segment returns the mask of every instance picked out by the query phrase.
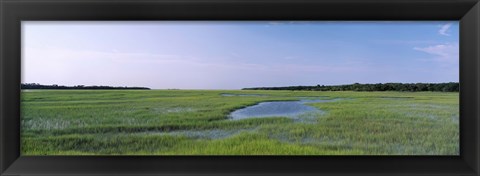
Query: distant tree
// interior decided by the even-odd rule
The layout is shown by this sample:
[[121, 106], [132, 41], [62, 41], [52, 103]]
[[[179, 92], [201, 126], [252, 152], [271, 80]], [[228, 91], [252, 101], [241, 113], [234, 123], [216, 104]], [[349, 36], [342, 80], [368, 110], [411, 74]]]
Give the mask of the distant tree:
[[318, 84], [315, 86], [300, 86], [278, 87], [266, 87], [248, 88], [244, 88], [244, 90], [293, 90], [291, 91], [297, 90], [320, 91], [410, 91], [414, 92], [419, 91], [431, 91], [454, 92], [459, 92], [459, 83], [451, 82], [449, 83], [390, 83], [364, 84], [356, 83], [352, 84], [342, 85], [327, 86]]
[[21, 85], [21, 89], [137, 89], [148, 90], [151, 88], [143, 87], [120, 87], [102, 86], [88, 86], [80, 85], [72, 86], [72, 87], [60, 85], [60, 86], [56, 84], [50, 85], [43, 85], [36, 83], [22, 83]]

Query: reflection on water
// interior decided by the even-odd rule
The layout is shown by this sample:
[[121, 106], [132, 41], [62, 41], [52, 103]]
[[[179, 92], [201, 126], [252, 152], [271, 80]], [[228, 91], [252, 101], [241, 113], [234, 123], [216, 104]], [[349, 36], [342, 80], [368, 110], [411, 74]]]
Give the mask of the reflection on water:
[[247, 107], [234, 111], [230, 115], [231, 120], [236, 120], [250, 118], [275, 117], [281, 117], [298, 118], [305, 114], [309, 114], [324, 113], [320, 110], [311, 106], [307, 105], [307, 103], [316, 103], [337, 101], [338, 99], [325, 100], [317, 99], [304, 99], [297, 101], [280, 101], [264, 102], [251, 106]]
[[[307, 104], [312, 103], [333, 102], [341, 99], [341, 98], [325, 100], [318, 97], [296, 97], [302, 100], [286, 101], [276, 101], [262, 102], [258, 104], [240, 109], [233, 112], [229, 115], [230, 119], [228, 120], [237, 120], [249, 118], [281, 117], [286, 117], [294, 119], [295, 122], [311, 123], [315, 123], [317, 115], [325, 113], [324, 112]], [[195, 130], [183, 130], [167, 132], [159, 131], [142, 132], [138, 134], [165, 135], [184, 136], [189, 138], [198, 139], [221, 139], [233, 136], [243, 132], [250, 132], [258, 130], [258, 126], [257, 128], [231, 129], [217, 129]], [[266, 96], [268, 95], [254, 94], [234, 94], [230, 95], [221, 95], [224, 96]]]

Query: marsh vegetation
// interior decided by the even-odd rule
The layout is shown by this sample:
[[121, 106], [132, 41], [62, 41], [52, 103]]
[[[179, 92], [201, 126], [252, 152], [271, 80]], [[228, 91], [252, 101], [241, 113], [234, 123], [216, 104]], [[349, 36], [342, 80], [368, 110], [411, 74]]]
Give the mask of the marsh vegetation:
[[[459, 155], [459, 92], [388, 92], [318, 91], [223, 90], [37, 90], [39, 91], [22, 91], [21, 146], [22, 155]], [[273, 105], [284, 112], [283, 103], [294, 109], [285, 113], [270, 113], [272, 109], [258, 108], [258, 106]], [[243, 116], [248, 118], [235, 118], [239, 110]]]

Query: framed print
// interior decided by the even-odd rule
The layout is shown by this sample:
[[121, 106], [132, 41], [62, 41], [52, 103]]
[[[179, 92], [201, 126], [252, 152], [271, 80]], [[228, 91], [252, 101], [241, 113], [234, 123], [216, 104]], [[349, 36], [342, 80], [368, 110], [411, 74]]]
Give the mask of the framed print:
[[1, 4], [1, 57], [0, 108], [1, 130], [0, 167], [2, 175], [168, 175], [172, 174], [193, 175], [217, 174], [252, 175], [362, 175], [479, 175], [479, 53], [479, 4], [476, 0], [454, 1], [309, 1], [164, 1], [160, 0], [24, 1], [3, 0]]

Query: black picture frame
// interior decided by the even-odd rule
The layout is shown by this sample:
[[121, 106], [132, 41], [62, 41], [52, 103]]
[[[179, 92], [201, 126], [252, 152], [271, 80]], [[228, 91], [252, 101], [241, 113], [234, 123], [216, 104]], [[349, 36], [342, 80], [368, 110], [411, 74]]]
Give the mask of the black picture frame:
[[[476, 176], [480, 175], [480, 119], [479, 115], [480, 67], [480, 4], [478, 0], [136, 0], [0, 0], [0, 155], [0, 175], [453, 175]], [[460, 20], [460, 156], [284, 156], [67, 156], [20, 156], [20, 92], [21, 20], [111, 20], [115, 21], [128, 20]]]

